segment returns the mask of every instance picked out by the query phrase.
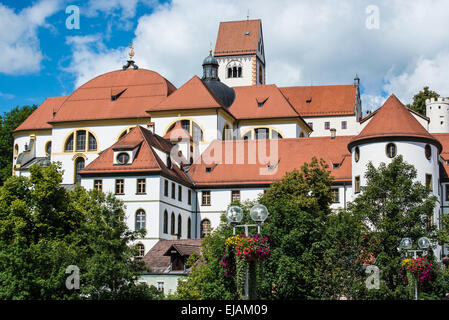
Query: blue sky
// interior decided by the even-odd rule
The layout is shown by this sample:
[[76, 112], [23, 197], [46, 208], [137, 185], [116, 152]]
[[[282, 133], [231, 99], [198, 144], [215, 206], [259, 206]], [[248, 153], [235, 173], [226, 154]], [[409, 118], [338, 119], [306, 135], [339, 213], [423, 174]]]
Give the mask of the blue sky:
[[[70, 15], [65, 12], [66, 7], [65, 3], [61, 1], [54, 14], [45, 19], [47, 25], [37, 28], [36, 33], [39, 40], [39, 47], [43, 55], [39, 70], [31, 71], [24, 70], [14, 74], [8, 74], [0, 73], [0, 111], [5, 112], [18, 105], [42, 104], [46, 97], [66, 95], [70, 94], [75, 87], [76, 76], [72, 72], [64, 71], [71, 63], [71, 46], [67, 42], [67, 37], [82, 36], [89, 34], [101, 34], [103, 43], [108, 47], [125, 46], [132, 41], [134, 36], [133, 31], [136, 26], [138, 17], [144, 14], [151, 14], [152, 7], [139, 2], [136, 8], [136, 15], [126, 20], [126, 27], [117, 12], [98, 12], [92, 16], [88, 16], [82, 13], [86, 10], [87, 2], [78, 1], [67, 3], [80, 6], [80, 29], [66, 29], [66, 20]], [[36, 2], [21, 0], [2, 0], [1, 4], [14, 10], [17, 14], [25, 8]]]
[[[283, 86], [294, 85], [351, 84], [356, 73], [360, 76], [363, 89], [362, 101], [364, 111], [377, 109], [389, 94], [394, 93], [405, 103], [409, 103], [413, 95], [426, 84], [444, 96], [449, 96], [449, 18], [449, 3], [444, 0], [409, 1], [365, 0], [275, 0], [173, 0], [161, 2], [154, 0], [91, 0], [79, 1], [57, 0], [0, 0], [0, 48], [2, 59], [0, 66], [0, 113], [19, 105], [41, 104], [46, 97], [67, 95], [80, 85], [97, 75], [120, 68], [125, 62], [129, 43], [134, 45], [136, 54], [135, 59], [139, 67], [157, 71], [178, 87], [196, 74], [201, 74], [201, 61], [208, 54], [209, 42], [215, 43], [219, 21], [245, 20], [249, 10], [251, 18], [262, 18], [267, 66], [267, 82]], [[75, 4], [80, 8], [80, 29], [66, 29], [66, 7]]]

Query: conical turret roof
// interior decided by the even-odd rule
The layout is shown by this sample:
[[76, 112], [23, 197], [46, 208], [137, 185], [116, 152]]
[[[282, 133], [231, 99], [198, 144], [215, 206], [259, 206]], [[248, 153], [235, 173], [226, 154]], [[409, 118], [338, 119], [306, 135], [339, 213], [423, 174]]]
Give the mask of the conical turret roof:
[[378, 110], [373, 115], [371, 120], [361, 132], [351, 140], [348, 146], [349, 151], [354, 145], [365, 142], [376, 140], [404, 140], [421, 141], [431, 143], [436, 146], [439, 150], [441, 152], [442, 147], [439, 141], [428, 132], [415, 118], [410, 112], [399, 100], [393, 93]]

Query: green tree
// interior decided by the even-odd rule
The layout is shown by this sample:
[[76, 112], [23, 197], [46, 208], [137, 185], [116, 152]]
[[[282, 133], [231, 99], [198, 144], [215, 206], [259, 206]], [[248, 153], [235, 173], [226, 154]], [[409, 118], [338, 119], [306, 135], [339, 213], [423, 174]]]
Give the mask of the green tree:
[[343, 212], [332, 214], [330, 207], [332, 200], [331, 191], [332, 177], [324, 160], [319, 161], [314, 158], [311, 162], [303, 165], [300, 171], [296, 170], [285, 175], [282, 181], [274, 183], [266, 193], [261, 197], [260, 202], [266, 205], [270, 214], [264, 226], [264, 234], [268, 235], [272, 248], [271, 256], [264, 265], [264, 279], [259, 288], [259, 296], [269, 299], [330, 299], [337, 298], [343, 294], [348, 295], [360, 278], [360, 263], [358, 259], [360, 255], [360, 238], [362, 225], [357, 217]]
[[430, 90], [428, 86], [425, 86], [420, 92], [414, 95], [412, 104], [408, 104], [407, 107], [425, 116], [426, 114], [426, 102], [425, 104], [426, 99], [435, 98], [441, 97], [440, 96], [440, 95], [434, 91]]
[[365, 244], [365, 253], [374, 255], [375, 264], [380, 270], [380, 289], [369, 292], [371, 298], [382, 299], [399, 299], [410, 298], [405, 284], [401, 275], [400, 263], [404, 257], [404, 253], [398, 250], [401, 238], [409, 237], [415, 240], [423, 236], [434, 237], [434, 229], [431, 224], [432, 217], [436, 199], [425, 186], [415, 180], [416, 176], [416, 169], [411, 165], [404, 162], [402, 156], [398, 156], [388, 165], [382, 163], [377, 169], [369, 162], [366, 173], [366, 186], [362, 186], [362, 192], [347, 209], [356, 216], [360, 216], [367, 226], [371, 226], [368, 236], [368, 240]]
[[[110, 195], [106, 195], [96, 190], [87, 191], [81, 187], [69, 192], [60, 185], [62, 179], [59, 166], [53, 165], [47, 168], [32, 166], [30, 178], [11, 176], [0, 189], [0, 299], [102, 299], [145, 299], [158, 297], [154, 289], [136, 282], [138, 276], [144, 268], [142, 261], [133, 258], [136, 254], [136, 248], [130, 246], [130, 242], [142, 236], [142, 232], [132, 232], [128, 230], [124, 221], [123, 203]], [[67, 290], [66, 285], [66, 268], [72, 264], [80, 269], [80, 290]]]
[[20, 107], [18, 106], [10, 111], [3, 114], [0, 118], [0, 185], [3, 185], [7, 178], [11, 176], [12, 171], [13, 146], [14, 140], [12, 135], [12, 131], [18, 127], [30, 114], [35, 111], [38, 106], [35, 105], [31, 106], [24, 106]]
[[[330, 205], [332, 200], [331, 191], [332, 178], [325, 162], [313, 159], [311, 163], [304, 164], [301, 169], [286, 174], [281, 181], [273, 183], [268, 191], [257, 200], [268, 207], [269, 215], [262, 228], [262, 236], [268, 236], [271, 248], [270, 257], [263, 263], [257, 287], [257, 296], [262, 299], [332, 299], [356, 290], [357, 284], [361, 283], [360, 256], [360, 239], [362, 223], [350, 213], [342, 212], [332, 215]], [[179, 281], [177, 297], [183, 299], [240, 299], [234, 280], [224, 277], [224, 269], [220, 264], [226, 239], [232, 235], [232, 229], [222, 216], [223, 223], [209, 236], [203, 239], [202, 253], [199, 259], [193, 258], [193, 271], [186, 281]], [[241, 224], [254, 223], [249, 216], [249, 210], [254, 203], [246, 202], [240, 205], [245, 213]], [[237, 229], [237, 233], [244, 231]]]

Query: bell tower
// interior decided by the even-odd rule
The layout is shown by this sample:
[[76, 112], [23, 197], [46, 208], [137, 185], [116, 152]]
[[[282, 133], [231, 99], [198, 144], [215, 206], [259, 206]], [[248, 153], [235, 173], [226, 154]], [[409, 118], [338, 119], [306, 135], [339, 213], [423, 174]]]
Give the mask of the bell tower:
[[265, 65], [265, 56], [262, 29], [262, 24], [260, 19], [252, 20], [248, 20], [237, 21], [221, 22], [219, 28], [215, 47], [214, 56], [217, 60], [219, 65], [218, 72], [219, 77], [222, 82], [231, 87], [240, 86], [247, 86], [265, 84], [266, 80]]

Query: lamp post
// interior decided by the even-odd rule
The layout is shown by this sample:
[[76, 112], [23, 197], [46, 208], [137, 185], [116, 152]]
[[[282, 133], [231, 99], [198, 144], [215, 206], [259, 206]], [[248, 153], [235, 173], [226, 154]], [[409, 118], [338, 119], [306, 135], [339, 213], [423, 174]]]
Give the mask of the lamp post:
[[[422, 237], [418, 239], [418, 245], [419, 249], [412, 249], [413, 241], [409, 238], [405, 238], [401, 239], [400, 245], [399, 249], [404, 251], [406, 252], [406, 256], [407, 258], [409, 252], [416, 260], [419, 251], [420, 252], [422, 257], [426, 256], [428, 252], [428, 248], [430, 247], [430, 241], [427, 237]], [[418, 289], [417, 282], [415, 279], [415, 300], [418, 300]]]
[[[243, 211], [240, 207], [236, 206], [231, 206], [227, 209], [226, 214], [226, 218], [233, 227], [233, 235], [236, 235], [236, 227], [241, 227], [245, 228], [245, 234], [248, 238], [249, 234], [249, 227], [257, 227], [257, 232], [260, 236], [261, 232], [261, 225], [266, 219], [268, 215], [268, 209], [264, 205], [260, 204], [255, 204], [250, 210], [250, 216], [253, 221], [258, 224], [248, 224], [238, 225], [243, 217]], [[248, 268], [247, 266], [245, 276], [245, 300], [249, 300], [249, 277]]]

